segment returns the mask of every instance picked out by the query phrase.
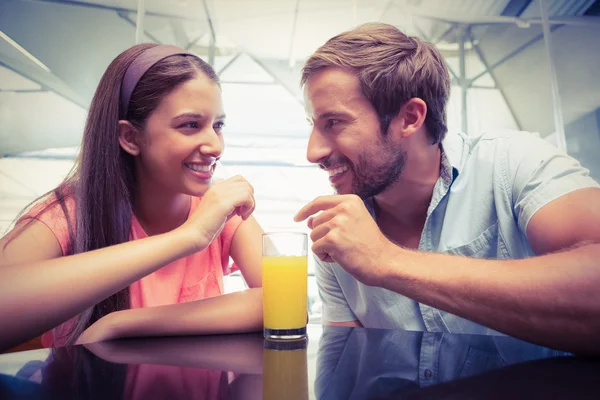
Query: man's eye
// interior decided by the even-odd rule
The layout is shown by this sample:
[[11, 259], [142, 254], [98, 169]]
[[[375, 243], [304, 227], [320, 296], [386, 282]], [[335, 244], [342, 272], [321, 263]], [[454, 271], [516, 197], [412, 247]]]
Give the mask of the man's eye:
[[336, 124], [340, 122], [339, 120], [333, 119], [328, 119], [325, 125], [326, 129], [330, 129], [331, 128]]

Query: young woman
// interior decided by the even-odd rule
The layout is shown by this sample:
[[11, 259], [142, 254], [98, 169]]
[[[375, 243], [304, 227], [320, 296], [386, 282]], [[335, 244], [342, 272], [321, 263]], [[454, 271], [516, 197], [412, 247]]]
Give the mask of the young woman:
[[[213, 185], [211, 181], [215, 166], [223, 151], [222, 130], [225, 118], [217, 76], [210, 66], [197, 57], [176, 46], [141, 44], [126, 50], [111, 63], [102, 77], [91, 104], [83, 138], [81, 152], [73, 171], [62, 184], [20, 218], [12, 231], [0, 241], [0, 350], [43, 334], [42, 345], [51, 346], [137, 335], [224, 333], [261, 329], [261, 228], [251, 216], [255, 206], [252, 187], [243, 177], [235, 177]], [[229, 272], [228, 264], [230, 254], [252, 290], [223, 296], [223, 275]]]

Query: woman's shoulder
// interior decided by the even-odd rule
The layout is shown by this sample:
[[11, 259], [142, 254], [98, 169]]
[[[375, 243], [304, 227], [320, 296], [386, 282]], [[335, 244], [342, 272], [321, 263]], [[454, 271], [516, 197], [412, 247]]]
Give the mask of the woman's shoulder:
[[73, 219], [75, 215], [75, 201], [74, 196], [59, 194], [55, 192], [51, 192], [32, 204], [23, 214], [18, 220], [31, 219], [36, 219], [43, 222], [54, 221], [58, 221], [60, 222], [67, 219]]
[[60, 244], [63, 254], [68, 254], [70, 241], [75, 225], [75, 200], [74, 196], [54, 191], [31, 205], [18, 220], [16, 224], [27, 223], [27, 221], [36, 220], [47, 226], [52, 232]]

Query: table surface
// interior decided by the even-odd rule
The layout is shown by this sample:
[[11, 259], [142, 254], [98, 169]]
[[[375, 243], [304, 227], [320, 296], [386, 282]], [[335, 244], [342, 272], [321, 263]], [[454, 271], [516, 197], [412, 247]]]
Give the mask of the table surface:
[[35, 350], [0, 355], [0, 399], [42, 398], [47, 399], [91, 398], [122, 399], [330, 399], [513, 398], [600, 398], [600, 359], [578, 357], [507, 337], [350, 328], [308, 325], [308, 345], [295, 345], [295, 350], [273, 350], [266, 347], [261, 334], [131, 339], [52, 349]]

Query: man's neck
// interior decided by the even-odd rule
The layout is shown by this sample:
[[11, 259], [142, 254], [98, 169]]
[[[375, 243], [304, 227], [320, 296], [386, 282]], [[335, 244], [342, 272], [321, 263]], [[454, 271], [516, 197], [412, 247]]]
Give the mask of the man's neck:
[[422, 231], [435, 185], [440, 176], [441, 156], [440, 146], [433, 146], [420, 153], [411, 153], [400, 178], [386, 190], [375, 197], [378, 222], [383, 221], [391, 222], [400, 229], [414, 231]]

